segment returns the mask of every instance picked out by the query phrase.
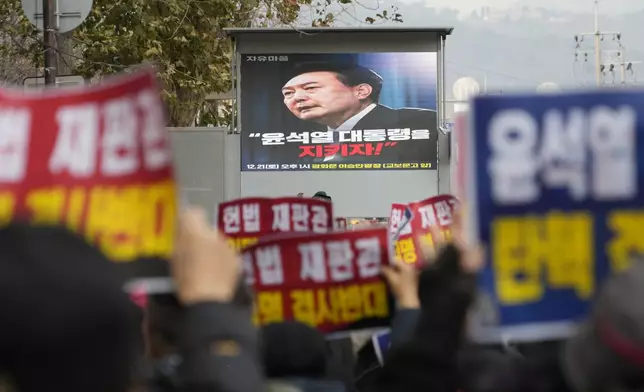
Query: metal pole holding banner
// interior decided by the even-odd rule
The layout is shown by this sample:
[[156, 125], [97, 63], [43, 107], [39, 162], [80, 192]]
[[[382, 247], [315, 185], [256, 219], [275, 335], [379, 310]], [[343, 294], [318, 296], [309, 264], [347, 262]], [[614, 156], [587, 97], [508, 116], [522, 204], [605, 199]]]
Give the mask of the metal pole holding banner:
[[57, 73], [57, 55], [56, 38], [55, 36], [57, 27], [56, 20], [56, 0], [43, 0], [43, 18], [44, 50], [44, 67], [45, 85], [55, 85]]

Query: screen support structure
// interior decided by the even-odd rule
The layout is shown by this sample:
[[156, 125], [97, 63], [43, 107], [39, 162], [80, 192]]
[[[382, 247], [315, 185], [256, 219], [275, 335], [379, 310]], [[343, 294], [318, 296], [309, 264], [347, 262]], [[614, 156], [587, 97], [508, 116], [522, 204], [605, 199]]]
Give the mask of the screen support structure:
[[[444, 81], [445, 74], [440, 55], [444, 39], [454, 31], [451, 27], [363, 26], [359, 27], [303, 28], [282, 27], [276, 28], [224, 28], [225, 35], [231, 39], [230, 47], [235, 56], [231, 64], [231, 74], [234, 85], [235, 115], [233, 119], [236, 126], [230, 129], [241, 145], [251, 128], [266, 132], [261, 123], [253, 125], [253, 119], [242, 104], [242, 87], [244, 87], [244, 100], [254, 101], [253, 105], [261, 105], [260, 95], [253, 99], [253, 90], [246, 91], [244, 86], [252, 80], [253, 74], [239, 74], [247, 56], [268, 56], [263, 61], [274, 61], [267, 58], [275, 56], [341, 54], [351, 55], [389, 53], [432, 53], [431, 63], [418, 63], [418, 71], [432, 74], [426, 87], [432, 92], [423, 99], [435, 111], [430, 123], [425, 125], [438, 135], [438, 144], [445, 143], [444, 126], [446, 122], [443, 94], [446, 88]], [[432, 167], [428, 169], [412, 170], [347, 169], [343, 170], [326, 169], [321, 167], [291, 171], [277, 170], [248, 171], [240, 161], [240, 196], [273, 196], [303, 192], [313, 194], [321, 188], [337, 196], [337, 215], [342, 216], [388, 216], [391, 203], [402, 200], [420, 200], [440, 193], [440, 186], [448, 190], [449, 167], [445, 164], [447, 147], [440, 147], [444, 157], [432, 161]], [[439, 146], [434, 145], [421, 151], [422, 156], [435, 155]], [[238, 155], [255, 153], [240, 146]], [[382, 190], [381, 183], [386, 183], [394, 185]], [[278, 113], [268, 112], [261, 115], [270, 117]], [[434, 166], [440, 159], [442, 164]], [[270, 99], [278, 100], [276, 95]]]
[[[446, 82], [445, 59], [445, 44], [447, 37], [446, 35], [442, 34], [439, 38], [437, 73], [437, 82], [438, 86], [437, 90], [437, 128], [439, 132], [439, 138], [448, 134], [449, 130], [446, 125], [446, 112], [445, 108], [446, 96], [445, 90]], [[444, 144], [439, 141], [436, 146], [437, 150], [437, 163], [438, 167], [437, 174], [437, 180], [438, 184], [441, 184], [441, 146]], [[448, 144], [447, 148], [450, 148]]]
[[449, 131], [446, 125], [445, 100], [445, 87], [446, 83], [445, 60], [445, 49], [446, 35], [441, 35], [439, 39], [438, 64], [437, 68], [438, 72], [438, 85], [439, 85], [437, 97], [438, 100], [437, 105], [437, 127], [440, 132], [446, 135]]
[[230, 72], [231, 76], [231, 83], [232, 99], [231, 114], [229, 134], [239, 134], [241, 131], [241, 124], [239, 123], [240, 119], [238, 111], [238, 82], [239, 75], [237, 71], [237, 66], [239, 62], [240, 56], [237, 51], [237, 42], [235, 38], [231, 36], [231, 44], [232, 48], [231, 59], [231, 68]]

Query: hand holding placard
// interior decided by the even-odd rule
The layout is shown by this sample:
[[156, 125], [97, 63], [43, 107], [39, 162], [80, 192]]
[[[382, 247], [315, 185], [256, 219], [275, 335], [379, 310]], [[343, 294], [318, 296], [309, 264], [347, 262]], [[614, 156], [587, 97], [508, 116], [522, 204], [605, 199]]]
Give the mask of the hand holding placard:
[[387, 265], [382, 267], [382, 273], [389, 285], [396, 299], [399, 308], [408, 309], [417, 309], [421, 306], [418, 295], [419, 275], [419, 270], [414, 266], [397, 259], [393, 265]]
[[466, 236], [463, 230], [463, 219], [460, 210], [455, 210], [452, 217], [452, 224], [450, 228], [450, 240], [447, 239], [440, 230], [438, 226], [430, 226], [429, 228], [431, 237], [436, 239], [432, 245], [425, 243], [421, 245], [421, 252], [425, 261], [432, 263], [435, 259], [437, 254], [448, 244], [452, 244], [459, 253], [459, 262], [461, 270], [466, 273], [477, 273], [483, 268], [485, 261], [484, 250], [480, 244], [469, 244], [466, 239]]
[[183, 212], [180, 219], [176, 247], [176, 254], [171, 263], [178, 295], [182, 302], [187, 305], [203, 301], [229, 302], [234, 296], [242, 269], [241, 259], [235, 250], [231, 248], [224, 236], [210, 226], [205, 211], [196, 207], [190, 207]]

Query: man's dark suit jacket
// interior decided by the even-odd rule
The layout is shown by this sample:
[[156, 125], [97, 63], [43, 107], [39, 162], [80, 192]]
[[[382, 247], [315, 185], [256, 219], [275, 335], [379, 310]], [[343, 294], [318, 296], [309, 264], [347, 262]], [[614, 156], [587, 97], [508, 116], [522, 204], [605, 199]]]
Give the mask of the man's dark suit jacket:
[[[436, 111], [427, 109], [409, 108], [393, 109], [383, 105], [378, 105], [362, 118], [352, 129], [357, 130], [396, 129], [408, 128], [412, 130], [425, 129], [430, 130], [430, 139], [425, 139], [401, 141], [397, 141], [397, 145], [390, 147], [383, 147], [381, 154], [377, 156], [366, 156], [356, 155], [349, 157], [343, 157], [338, 154], [333, 159], [324, 163], [367, 163], [378, 162], [389, 163], [429, 161], [436, 165], [438, 135]], [[301, 162], [322, 163], [324, 158], [302, 158]], [[326, 130], [326, 126], [316, 125], [313, 130], [318, 131]]]

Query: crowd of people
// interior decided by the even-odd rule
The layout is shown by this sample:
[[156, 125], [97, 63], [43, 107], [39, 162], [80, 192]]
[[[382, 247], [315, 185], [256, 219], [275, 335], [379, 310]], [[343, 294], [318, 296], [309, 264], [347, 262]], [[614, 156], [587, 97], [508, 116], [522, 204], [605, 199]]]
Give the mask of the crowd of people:
[[251, 322], [252, 299], [242, 285], [242, 262], [239, 255], [209, 222], [203, 209], [191, 207], [182, 212], [177, 229], [176, 254], [171, 263], [176, 293], [151, 296], [142, 304], [131, 299], [113, 265], [104, 255], [77, 235], [62, 228], [29, 226], [16, 223], [0, 229], [0, 310], [0, 392], [160, 392], [164, 391], [243, 392], [476, 392], [635, 391], [644, 389], [644, 313], [638, 299], [644, 287], [644, 265], [636, 261], [630, 269], [611, 278], [603, 287], [587, 325], [570, 340], [517, 345], [481, 346], [468, 341], [465, 331], [477, 288], [476, 273], [486, 261], [480, 248], [465, 243], [458, 217], [454, 221], [451, 241], [441, 243], [436, 251], [425, 251], [425, 266], [422, 271], [401, 262], [381, 270], [398, 304], [392, 326], [392, 343], [382, 366], [376, 357], [372, 343], [348, 339], [328, 339], [315, 329], [298, 322], [275, 323], [256, 329]]

